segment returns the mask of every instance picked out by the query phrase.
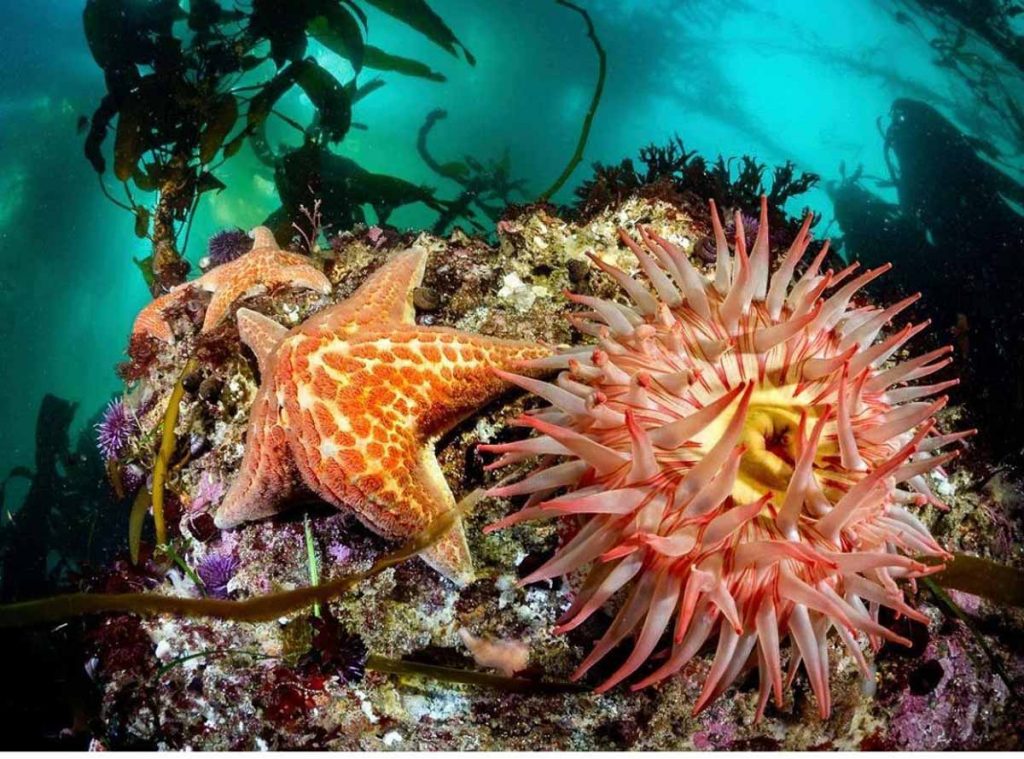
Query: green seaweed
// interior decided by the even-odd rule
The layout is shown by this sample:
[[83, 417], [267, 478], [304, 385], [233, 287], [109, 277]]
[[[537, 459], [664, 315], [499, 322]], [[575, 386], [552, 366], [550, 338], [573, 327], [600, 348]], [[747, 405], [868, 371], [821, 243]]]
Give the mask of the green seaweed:
[[[311, 525], [308, 513], [304, 514], [304, 532], [308, 569], [311, 587], [317, 587], [320, 583], [318, 562], [314, 544]], [[321, 617], [320, 605], [317, 601], [312, 608], [314, 616]]]
[[162, 547], [168, 558], [184, 572], [195, 585], [199, 589], [205, 594], [206, 590], [206, 585], [193, 568], [188, 565], [180, 554], [171, 543], [167, 543]]
[[574, 683], [555, 680], [538, 680], [515, 677], [509, 677], [463, 669], [403, 660], [396, 660], [370, 655], [366, 663], [366, 668], [381, 672], [407, 677], [423, 677], [444, 682], [490, 687], [512, 692], [543, 693], [578, 693], [589, 692], [590, 688]]
[[178, 667], [192, 660], [203, 658], [212, 658], [220, 656], [248, 656], [258, 660], [276, 659], [277, 657], [243, 649], [223, 648], [225, 649], [210, 649], [181, 656], [163, 665], [156, 672], [153, 678], [159, 678]]

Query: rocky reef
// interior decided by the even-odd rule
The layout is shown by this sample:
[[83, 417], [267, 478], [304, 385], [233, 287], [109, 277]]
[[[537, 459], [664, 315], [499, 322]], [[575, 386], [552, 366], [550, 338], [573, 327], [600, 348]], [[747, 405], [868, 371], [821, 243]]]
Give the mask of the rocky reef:
[[[691, 715], [714, 652], [708, 650], [664, 683], [635, 692], [622, 685], [600, 696], [590, 689], [622, 664], [630, 645], [619, 646], [575, 688], [565, 681], [609, 623], [604, 611], [562, 637], [551, 630], [574, 596], [573, 579], [516, 585], [553, 554], [560, 538], [556, 523], [532, 522], [489, 534], [482, 529], [519, 506], [506, 499], [482, 499], [463, 520], [478, 579], [461, 589], [416, 558], [376, 574], [333, 602], [267, 622], [111, 615], [89, 621], [86, 669], [102, 696], [94, 741], [107, 748], [226, 749], [795, 749], [901, 749], [1020, 748], [1024, 718], [1014, 704], [1013, 687], [1024, 677], [1024, 655], [1015, 644], [1024, 629], [1022, 612], [953, 592], [953, 607], [920, 584], [909, 599], [931, 622], [882, 618], [914, 643], [909, 649], [888, 644], [874, 657], [875, 679], [866, 685], [837, 637], [831, 638], [833, 713], [820, 721], [804, 674], [799, 674], [783, 708], [771, 705], [756, 725], [757, 674], [747, 673], [710, 709]], [[313, 565], [321, 583], [368, 568], [396, 545], [309, 495], [280, 516], [220, 532], [213, 515], [242, 462], [248, 418], [260, 381], [255, 356], [241, 343], [234, 315], [201, 334], [206, 294], [194, 291], [163, 313], [176, 337], [173, 343], [138, 334], [129, 345], [124, 402], [138, 420], [138, 430], [107, 465], [127, 501], [149, 478], [162, 420], [173, 390], [188, 362], [167, 483], [167, 530], [179, 564], [158, 572], [145, 547], [137, 570], [126, 563], [105, 571], [102, 588], [143, 587], [156, 594], [243, 599], [309, 585]], [[555, 345], [583, 341], [565, 317], [574, 309], [564, 290], [614, 299], [616, 286], [587, 259], [587, 251], [632, 273], [638, 267], [617, 236], [642, 224], [687, 252], [698, 266], [710, 232], [704, 209], [633, 196], [573, 223], [546, 206], [519, 209], [498, 223], [496, 244], [455, 231], [448, 239], [369, 226], [337, 237], [312, 255], [333, 285], [333, 293], [279, 288], [244, 300], [244, 305], [290, 327], [348, 296], [391, 255], [414, 244], [430, 251], [423, 283], [413, 292], [417, 323]], [[933, 483], [951, 510], [923, 509], [923, 518], [942, 546], [1021, 565], [1021, 490], [1010, 478], [992, 472], [969, 453]], [[498, 480], [476, 444], [508, 442], [524, 434], [506, 423], [534, 401], [509, 392], [437, 441], [437, 459], [456, 500]], [[449, 681], [453, 670], [501, 673], [515, 679], [460, 684]], [[955, 405], [941, 412], [940, 426], [952, 430], [964, 409]], [[442, 668], [435, 677], [414, 666], [396, 674], [402, 662]]]

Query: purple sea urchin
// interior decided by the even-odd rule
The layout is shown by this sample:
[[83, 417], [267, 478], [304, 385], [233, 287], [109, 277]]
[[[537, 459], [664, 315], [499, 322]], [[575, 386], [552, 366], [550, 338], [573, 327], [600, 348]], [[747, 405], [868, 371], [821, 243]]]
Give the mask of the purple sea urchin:
[[202, 581], [208, 596], [225, 600], [228, 596], [227, 586], [238, 570], [238, 560], [230, 553], [209, 553], [199, 563], [196, 569], [197, 574]]
[[253, 245], [253, 239], [244, 231], [236, 228], [221, 231], [213, 235], [208, 242], [208, 269], [235, 260], [250, 250]]
[[97, 436], [97, 445], [105, 460], [115, 459], [123, 452], [130, 441], [138, 434], [139, 428], [138, 422], [134, 414], [124, 403], [123, 398], [117, 398], [109, 403], [103, 414], [101, 421], [95, 425]]
[[336, 673], [346, 684], [361, 681], [365, 673], [368, 651], [365, 644], [359, 636], [347, 632], [337, 619], [328, 610], [324, 610], [320, 617], [314, 617], [309, 620], [313, 630], [311, 649], [304, 659], [305, 666], [317, 667], [323, 674]]
[[876, 649], [883, 639], [908, 643], [877, 622], [882, 605], [921, 622], [927, 618], [906, 604], [897, 582], [934, 572], [912, 556], [948, 557], [909, 507], [936, 501], [925, 476], [957, 454], [934, 452], [970, 434], [935, 435], [933, 417], [947, 400], [922, 401], [956, 382], [905, 386], [948, 365], [944, 348], [890, 367], [885, 362], [927, 324], [909, 325], [876, 342], [880, 333], [916, 296], [884, 309], [849, 305], [858, 290], [890, 268], [886, 265], [852, 278], [856, 266], [820, 273], [828, 245], [794, 283], [794, 273], [809, 244], [809, 216], [775, 273], [771, 276], [767, 203], [762, 196], [758, 234], [748, 258], [743, 224], [737, 213], [734, 257], [712, 202], [717, 264], [711, 280], [696, 271], [685, 252], [641, 227], [642, 245], [621, 233], [655, 292], [622, 270], [592, 258], [627, 294], [630, 305], [586, 296], [569, 295], [590, 310], [573, 318], [578, 330], [595, 337], [598, 345], [527, 363], [526, 368], [565, 369], [554, 384], [498, 372], [551, 404], [517, 420], [540, 434], [526, 440], [482, 448], [504, 454], [497, 466], [542, 455], [543, 465], [526, 479], [491, 491], [498, 496], [530, 495], [524, 508], [489, 529], [529, 519], [556, 517], [571, 520], [577, 531], [546, 564], [521, 581], [527, 584], [589, 567], [589, 573], [557, 631], [573, 630], [622, 589], [628, 594], [607, 631], [574, 675], [577, 679], [627, 637], [635, 638], [633, 653], [598, 689], [604, 691], [637, 672], [648, 660], [675, 619], [667, 659], [633, 686], [635, 690], [675, 674], [717, 635], [717, 650], [695, 711], [721, 695], [747, 665], [760, 669], [759, 718], [772, 692], [779, 704], [784, 693], [780, 642], [791, 641], [789, 683], [802, 663], [824, 718], [831, 712], [827, 635], [833, 626], [866, 677], [870, 672], [857, 639], [862, 633]]

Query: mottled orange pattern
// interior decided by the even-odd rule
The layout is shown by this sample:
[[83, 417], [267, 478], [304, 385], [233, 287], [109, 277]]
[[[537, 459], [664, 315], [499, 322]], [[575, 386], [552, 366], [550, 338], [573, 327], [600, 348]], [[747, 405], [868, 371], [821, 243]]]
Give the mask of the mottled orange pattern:
[[279, 285], [309, 289], [325, 294], [331, 292], [331, 285], [326, 276], [312, 265], [308, 257], [279, 249], [270, 230], [265, 227], [257, 227], [252, 232], [254, 242], [251, 250], [235, 260], [218, 266], [195, 280], [179, 286], [155, 300], [139, 312], [133, 327], [132, 334], [147, 334], [166, 342], [173, 342], [173, 335], [163, 313], [166, 308], [183, 297], [191, 286], [214, 293], [207, 309], [201, 331], [206, 333], [218, 324], [237, 300], [266, 292], [270, 287]]
[[[224, 528], [274, 513], [299, 481], [336, 507], [351, 509], [365, 525], [387, 538], [409, 539], [456, 505], [432, 450], [436, 439], [510, 386], [492, 370], [511, 368], [551, 353], [542, 346], [415, 324], [411, 293], [421, 280], [428, 253], [415, 248], [396, 257], [370, 277], [351, 298], [316, 315], [288, 333], [268, 319], [243, 308], [238, 316], [243, 339], [258, 353], [263, 379], [252, 413], [242, 470], [217, 513], [217, 524]], [[422, 557], [443, 575], [461, 584], [472, 580], [474, 570], [460, 521]]]

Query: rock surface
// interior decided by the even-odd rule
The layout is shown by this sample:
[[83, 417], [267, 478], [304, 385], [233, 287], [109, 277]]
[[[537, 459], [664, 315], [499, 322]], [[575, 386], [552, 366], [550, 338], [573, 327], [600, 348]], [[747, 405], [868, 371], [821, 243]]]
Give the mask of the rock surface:
[[[976, 632], [951, 616], [923, 586], [913, 598], [932, 620], [929, 626], [889, 619], [916, 643], [908, 650], [887, 646], [876, 656], [876, 681], [864, 684], [837, 640], [832, 643], [834, 716], [820, 722], [802, 674], [782, 710], [769, 706], [765, 719], [755, 726], [756, 676], [753, 672], [703, 714], [690, 715], [711, 659], [709, 651], [662, 685], [634, 693], [622, 685], [605, 695], [583, 692], [509, 691], [379, 671], [373, 661], [403, 659], [479, 671], [463, 637], [504, 642], [530, 654], [522, 677], [564, 681], [609, 622], [602, 613], [564, 637], [550, 630], [573, 596], [571, 584], [555, 580], [519, 589], [515, 583], [554, 550], [558, 540], [554, 526], [537, 521], [487, 535], [481, 529], [513, 508], [510, 502], [485, 498], [465, 520], [479, 580], [460, 591], [416, 558], [379, 574], [329, 605], [329, 613], [351, 635], [358, 636], [372, 657], [364, 676], [309, 663], [309, 612], [266, 623], [114, 616], [99, 622], [93, 633], [93, 673], [103, 692], [103, 746], [152, 746], [171, 749], [567, 749], [889, 749], [1019, 748], [1024, 719], [980, 642], [985, 641], [1011, 682], [1022, 682], [1024, 653], [1011, 643], [1024, 631], [1024, 615], [956, 594]], [[170, 391], [190, 354], [200, 359], [195, 376], [188, 377], [176, 432], [180, 443], [169, 483], [180, 555], [194, 569], [210, 554], [231, 554], [239, 567], [226, 590], [238, 600], [309, 584], [303, 516], [308, 513], [322, 582], [363, 569], [393, 547], [347, 516], [311, 499], [279, 518], [218, 534], [209, 517], [240, 463], [249, 410], [257, 385], [255, 360], [239, 342], [233, 318], [199, 339], [203, 303], [199, 296], [174, 315], [175, 345], [133, 346], [128, 401], [138, 411], [144, 435], [118, 464], [151, 466], [152, 433], [159, 426]], [[344, 235], [316, 255], [335, 287], [332, 295], [288, 291], [247, 299], [244, 304], [290, 326], [347, 295], [390, 254], [416, 241], [432, 252], [417, 304], [419, 321], [497, 336], [560, 344], [580, 341], [564, 317], [571, 310], [562, 290], [609, 296], [616, 290], [583, 256], [588, 250], [632, 272], [636, 263], [618, 243], [616, 230], [642, 223], [690, 251], [708, 232], [690, 219], [704, 216], [652, 200], [631, 200], [577, 226], [536, 208], [499, 224], [497, 246], [456, 232], [449, 240], [378, 230]], [[1020, 487], [1005, 476], [985, 479], [963, 464], [938, 485], [952, 510], [923, 514], [938, 539], [946, 546], [1021, 565]], [[529, 401], [512, 394], [470, 419], [437, 445], [438, 458], [457, 499], [497, 479], [474, 446], [524, 434], [504, 424]], [[185, 574], [174, 569], [152, 592], [198, 596], [202, 593]], [[584, 683], [596, 682], [622, 659], [613, 653]]]

